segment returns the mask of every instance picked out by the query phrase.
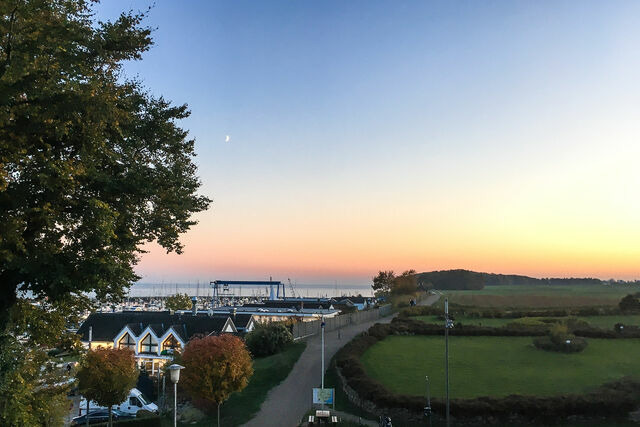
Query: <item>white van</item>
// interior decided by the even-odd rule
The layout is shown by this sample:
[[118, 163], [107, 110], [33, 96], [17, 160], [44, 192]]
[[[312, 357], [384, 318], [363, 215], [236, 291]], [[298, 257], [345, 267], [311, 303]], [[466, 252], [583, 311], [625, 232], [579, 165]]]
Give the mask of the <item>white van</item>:
[[[135, 415], [140, 410], [146, 410], [154, 413], [158, 413], [158, 408], [156, 404], [148, 401], [138, 389], [134, 388], [130, 390], [130, 392], [126, 400], [118, 405], [115, 405], [111, 408], [119, 410], [122, 412]], [[87, 403], [85, 398], [82, 398], [80, 402], [78, 416], [85, 414], [87, 410]], [[89, 404], [89, 411], [101, 409], [106, 409], [108, 408], [102, 407], [92, 400]]]

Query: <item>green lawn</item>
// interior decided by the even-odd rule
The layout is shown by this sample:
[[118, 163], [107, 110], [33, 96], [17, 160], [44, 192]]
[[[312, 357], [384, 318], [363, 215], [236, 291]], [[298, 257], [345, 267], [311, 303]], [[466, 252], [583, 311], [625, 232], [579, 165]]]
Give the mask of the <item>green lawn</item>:
[[[221, 425], [228, 426], [237, 426], [246, 423], [258, 412], [269, 390], [285, 379], [306, 347], [306, 342], [299, 342], [292, 345], [284, 352], [271, 356], [255, 359], [253, 364], [254, 373], [247, 387], [239, 393], [235, 393], [221, 407]], [[215, 413], [211, 416], [195, 424], [185, 424], [183, 425], [210, 426], [216, 426], [216, 420]]]
[[[565, 354], [541, 351], [532, 346], [532, 337], [450, 337], [450, 380], [452, 397], [467, 398], [482, 396], [505, 396], [511, 394], [536, 395], [550, 395], [562, 393], [581, 393], [594, 388], [605, 382], [618, 379], [626, 375], [640, 376], [640, 365], [636, 356], [640, 353], [640, 339], [611, 340], [599, 339], [588, 339], [589, 345], [581, 354]], [[362, 361], [368, 373], [396, 393], [425, 395], [425, 374], [430, 377], [432, 396], [444, 396], [444, 338], [428, 336], [391, 336], [371, 347], [363, 356]]]
[[526, 286], [488, 286], [481, 290], [445, 291], [450, 302], [465, 305], [483, 307], [574, 307], [583, 306], [616, 305], [623, 296], [640, 291], [640, 287], [635, 285], [618, 285], [614, 286], [594, 285], [575, 285], [559, 286], [539, 285], [535, 286], [530, 285]]
[[504, 296], [521, 295], [564, 296], [580, 296], [619, 299], [631, 293], [640, 292], [640, 286], [634, 285], [617, 285], [613, 286], [595, 285], [528, 285], [526, 286], [487, 286], [480, 290], [468, 290], [442, 291], [448, 295], [500, 295]]
[[[640, 326], [640, 315], [609, 315], [605, 316], [581, 316], [576, 318], [586, 321], [593, 326], [608, 329], [612, 329], [616, 323], [622, 323], [628, 325]], [[503, 326], [518, 319], [508, 318], [480, 318], [461, 316], [457, 316], [454, 321], [466, 324], [496, 327]], [[429, 323], [443, 323], [436, 315], [429, 316], [417, 316], [412, 318]]]

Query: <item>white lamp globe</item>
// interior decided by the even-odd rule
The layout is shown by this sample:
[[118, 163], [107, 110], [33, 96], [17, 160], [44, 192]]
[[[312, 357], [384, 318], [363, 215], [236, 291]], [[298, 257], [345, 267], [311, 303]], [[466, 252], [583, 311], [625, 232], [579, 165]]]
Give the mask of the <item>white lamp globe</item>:
[[180, 375], [180, 371], [186, 367], [176, 364], [171, 364], [168, 369], [170, 370], [170, 378], [172, 382], [172, 383], [177, 384], [179, 380]]

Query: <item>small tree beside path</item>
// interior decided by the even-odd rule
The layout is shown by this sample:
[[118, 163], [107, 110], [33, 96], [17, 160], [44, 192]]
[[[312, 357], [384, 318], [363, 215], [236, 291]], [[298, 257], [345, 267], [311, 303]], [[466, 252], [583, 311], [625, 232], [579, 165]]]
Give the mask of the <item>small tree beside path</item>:
[[112, 425], [112, 406], [123, 402], [127, 397], [131, 389], [135, 387], [138, 376], [138, 370], [135, 363], [134, 353], [128, 349], [115, 349], [100, 348], [89, 351], [80, 363], [80, 367], [76, 376], [79, 382], [78, 387], [81, 394], [86, 398], [87, 402], [94, 401], [102, 406], [108, 407], [109, 413], [109, 425]]

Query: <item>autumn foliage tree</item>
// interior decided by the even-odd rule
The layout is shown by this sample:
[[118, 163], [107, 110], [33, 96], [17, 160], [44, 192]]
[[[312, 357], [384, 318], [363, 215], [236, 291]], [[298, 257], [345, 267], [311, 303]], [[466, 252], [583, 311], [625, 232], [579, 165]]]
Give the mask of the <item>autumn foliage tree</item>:
[[139, 372], [135, 363], [134, 353], [129, 349], [114, 349], [98, 348], [88, 352], [81, 362], [76, 376], [78, 380], [78, 388], [81, 394], [89, 401], [94, 401], [100, 405], [109, 408], [109, 422], [112, 423], [112, 406], [123, 402], [127, 397], [131, 389], [135, 387]]
[[244, 389], [253, 373], [252, 361], [249, 353], [243, 341], [239, 338], [231, 335], [224, 334], [219, 336], [211, 336], [193, 339], [188, 343], [182, 356], [181, 361], [185, 368], [182, 372], [180, 381], [188, 392], [196, 405], [203, 407], [217, 406], [219, 426], [220, 406], [232, 393]]

